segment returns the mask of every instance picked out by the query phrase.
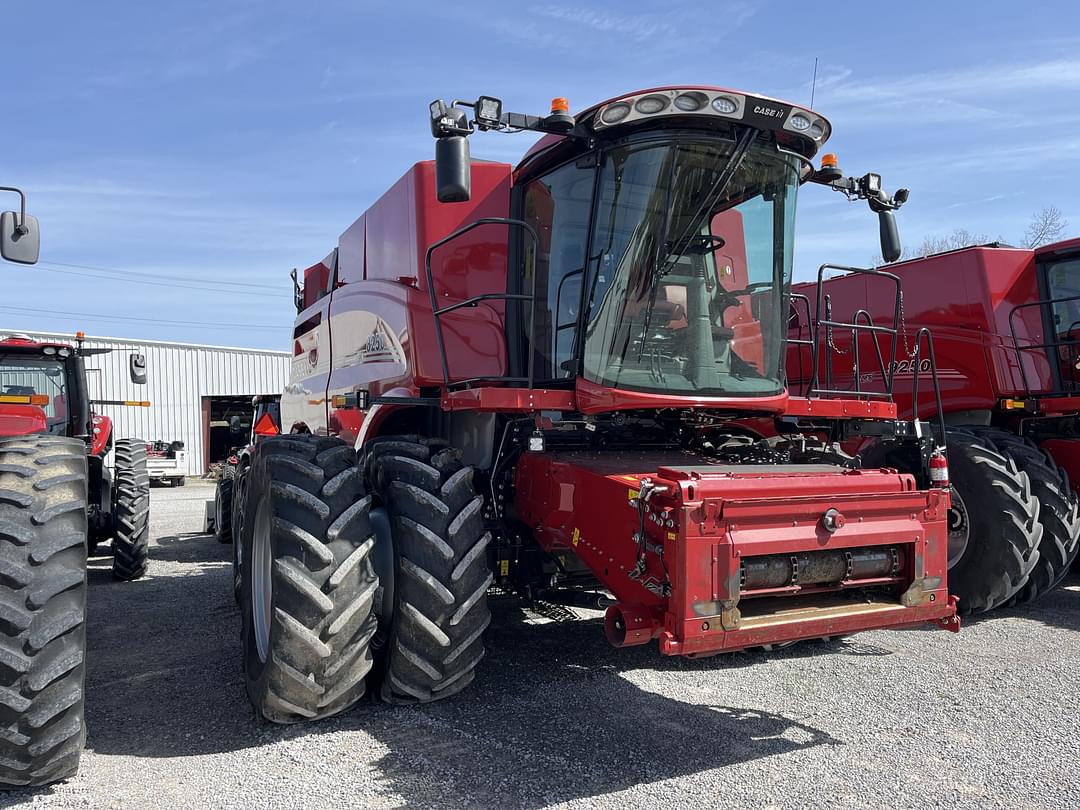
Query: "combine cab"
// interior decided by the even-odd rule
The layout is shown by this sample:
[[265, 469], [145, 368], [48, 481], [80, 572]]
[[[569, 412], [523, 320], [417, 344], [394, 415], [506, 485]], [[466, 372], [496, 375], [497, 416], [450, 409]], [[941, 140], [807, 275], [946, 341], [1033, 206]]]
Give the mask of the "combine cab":
[[[390, 702], [425, 702], [453, 695], [468, 686], [483, 655], [491, 585], [550, 601], [607, 606], [606, 636], [617, 647], [657, 642], [660, 654], [692, 656], [921, 623], [958, 628], [946, 581], [948, 471], [925, 421], [899, 419], [890, 398], [833, 392], [823, 385], [799, 399], [787, 391], [785, 365], [796, 194], [812, 182], [867, 200], [881, 218], [884, 255], [899, 254], [893, 214], [907, 193], [885, 194], [876, 175], [847, 178], [828, 160], [816, 171], [810, 161], [831, 133], [828, 121], [808, 109], [744, 93], [694, 86], [643, 91], [612, 99], [572, 117], [560, 98], [546, 117], [504, 112], [498, 98], [430, 105], [437, 160], [416, 165], [341, 236], [337, 249], [302, 274], [290, 382], [281, 399], [282, 424], [292, 433], [263, 441], [251, 452], [240, 529], [243, 654], [249, 697], [262, 716], [281, 723], [322, 717], [346, 709], [371, 686]], [[469, 161], [468, 136], [477, 130], [545, 132], [518, 166]], [[856, 435], [903, 448], [919, 461], [911, 471], [869, 465], [840, 449]], [[815, 329], [807, 343], [821, 348], [825, 332]]]
[[[916, 375], [938, 365], [952, 474], [952, 505], [950, 511], [950, 584], [963, 612], [973, 612], [1035, 599], [1061, 582], [1080, 550], [1080, 282], [1080, 239], [1029, 250], [993, 245], [968, 248], [896, 264], [889, 271], [902, 282], [904, 326], [900, 362], [883, 373], [876, 365], [874, 343], [865, 336], [854, 342], [850, 332], [834, 329], [830, 339], [844, 357], [833, 372], [840, 387], [878, 390], [894, 376], [897, 401], [907, 416], [936, 407], [931, 390], [915, 386]], [[894, 318], [885, 276], [828, 279], [821, 302], [822, 311], [860, 317], [864, 323]], [[806, 348], [792, 342], [789, 363], [796, 390], [810, 382], [811, 363]], [[914, 462], [901, 451], [885, 449], [879, 460], [909, 470]], [[792, 313], [790, 337], [796, 340], [810, 316], [796, 306]], [[920, 330], [932, 329], [938, 346], [935, 359], [919, 341]], [[853, 360], [862, 355], [861, 370], [853, 376]], [[814, 295], [813, 285], [803, 285], [802, 294]]]

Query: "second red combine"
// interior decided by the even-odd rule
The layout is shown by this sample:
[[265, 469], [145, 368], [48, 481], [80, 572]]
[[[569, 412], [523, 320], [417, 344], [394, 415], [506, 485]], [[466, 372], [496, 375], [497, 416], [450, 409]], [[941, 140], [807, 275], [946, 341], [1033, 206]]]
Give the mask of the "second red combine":
[[[244, 662], [249, 696], [260, 714], [279, 723], [321, 717], [347, 708], [371, 686], [391, 702], [425, 702], [457, 693], [473, 680], [490, 618], [486, 592], [494, 584], [553, 602], [607, 604], [606, 637], [617, 647], [656, 641], [663, 655], [695, 655], [928, 622], [957, 628], [946, 582], [948, 484], [943, 460], [925, 423], [899, 420], [889, 398], [816, 390], [813, 397], [793, 398], [786, 389], [785, 364], [796, 194], [808, 182], [839, 188], [880, 214], [884, 255], [899, 255], [893, 212], [907, 195], [887, 196], [875, 174], [853, 179], [810, 163], [831, 132], [823, 116], [790, 103], [712, 87], [669, 87], [626, 94], [571, 116], [562, 98], [543, 117], [507, 112], [495, 97], [430, 105], [437, 161], [418, 163], [345, 232], [327, 258], [307, 269], [297, 299], [291, 380], [281, 399], [282, 435], [251, 448], [239, 529]], [[518, 165], [470, 161], [468, 137], [477, 131], [545, 133]], [[854, 434], [907, 445], [921, 462], [916, 469], [867, 468], [839, 448]], [[770, 440], [746, 426], [755, 421], [772, 424]]]

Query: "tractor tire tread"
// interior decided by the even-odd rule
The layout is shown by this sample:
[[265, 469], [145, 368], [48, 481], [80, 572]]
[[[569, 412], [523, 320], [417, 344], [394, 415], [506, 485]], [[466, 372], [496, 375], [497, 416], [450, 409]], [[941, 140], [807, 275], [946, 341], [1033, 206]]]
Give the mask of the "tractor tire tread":
[[372, 489], [387, 510], [395, 545], [395, 608], [381, 689], [381, 698], [390, 703], [424, 703], [448, 697], [461, 691], [474, 679], [476, 666], [484, 655], [483, 634], [491, 619], [485, 595], [493, 579], [484, 550], [491, 539], [481, 515], [483, 500], [476, 492], [472, 468], [461, 464], [461, 453], [444, 443], [411, 436], [394, 436], [372, 440], [365, 449], [364, 467]]
[[[368, 517], [371, 500], [364, 495], [361, 475], [348, 473], [356, 467], [356, 451], [335, 438], [291, 436], [265, 439], [255, 451], [247, 480], [242, 526], [245, 555], [252, 546], [259, 497], [271, 498], [272, 517], [269, 531], [272, 554], [272, 613], [267, 661], [258, 675], [247, 674], [248, 695], [263, 718], [284, 724], [324, 718], [348, 709], [365, 695], [365, 680], [373, 664], [369, 642], [375, 631], [374, 598], [378, 582], [369, 556], [374, 536]], [[245, 571], [242, 600], [245, 604], [243, 630], [246, 661], [258, 660], [250, 611], [251, 573]], [[345, 512], [351, 514], [344, 525], [338, 524]]]
[[84, 695], [86, 635], [87, 500], [88, 488], [86, 445], [79, 439], [34, 435], [0, 438], [0, 490], [15, 495], [0, 500], [0, 782], [2, 787], [40, 787], [76, 774], [85, 738]]
[[147, 572], [149, 555], [149, 531], [150, 483], [146, 468], [146, 452], [145, 441], [138, 439], [119, 439], [115, 445], [115, 483], [116, 528], [112, 542], [113, 552], [112, 573], [115, 580], [130, 581], [141, 578]]
[[1080, 549], [1080, 503], [1065, 471], [1057, 465], [1052, 456], [1029, 439], [1000, 428], [984, 428], [976, 431], [977, 435], [993, 444], [1000, 453], [1013, 461], [1018, 469], [1028, 476], [1033, 494], [1040, 502], [1039, 520], [1044, 530], [1039, 547], [1039, 560], [1027, 582], [1010, 601], [1010, 604], [1023, 604], [1033, 601], [1057, 586], [1068, 573]]
[[951, 478], [954, 489], [968, 488], [966, 493], [961, 493], [971, 521], [968, 548], [949, 572], [950, 592], [959, 597], [959, 611], [963, 614], [981, 613], [1004, 605], [1025, 586], [1039, 561], [1043, 527], [1039, 521], [1040, 503], [1033, 493], [1030, 479], [1009, 457], [1000, 453], [994, 445], [970, 428], [949, 428], [947, 438]]

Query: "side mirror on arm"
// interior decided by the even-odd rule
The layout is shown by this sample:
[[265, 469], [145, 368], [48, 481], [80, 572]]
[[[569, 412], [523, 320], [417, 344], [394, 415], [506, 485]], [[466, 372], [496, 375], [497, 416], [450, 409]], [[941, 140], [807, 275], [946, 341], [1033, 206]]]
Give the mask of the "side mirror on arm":
[[436, 180], [438, 201], [443, 203], [462, 202], [469, 201], [471, 194], [471, 162], [469, 145], [466, 136], [456, 135], [437, 139], [436, 144]]
[[36, 217], [28, 214], [20, 214], [8, 211], [0, 214], [0, 255], [7, 261], [30, 265], [35, 264], [39, 259], [40, 241], [39, 227]]
[[19, 212], [5, 212], [0, 215], [0, 256], [8, 261], [24, 264], [35, 264], [39, 259], [40, 238], [38, 222], [36, 218], [26, 213], [26, 195], [18, 188], [0, 186], [0, 190], [19, 194], [20, 206]]
[[890, 209], [878, 211], [879, 221], [881, 255], [886, 263], [896, 262], [902, 255], [902, 247], [895, 218], [894, 211]]
[[129, 358], [129, 369], [131, 382], [135, 384], [145, 384], [147, 380], [146, 360], [145, 355], [138, 353], [132, 353]]

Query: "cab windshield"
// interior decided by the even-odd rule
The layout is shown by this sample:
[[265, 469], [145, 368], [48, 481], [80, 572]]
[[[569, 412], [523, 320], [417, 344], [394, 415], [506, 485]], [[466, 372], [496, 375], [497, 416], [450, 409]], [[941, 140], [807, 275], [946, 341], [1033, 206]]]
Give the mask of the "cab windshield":
[[753, 143], [743, 153], [733, 141], [714, 138], [688, 139], [628, 143], [605, 151], [599, 171], [583, 303], [583, 377], [606, 387], [688, 396], [768, 396], [783, 391], [781, 360], [781, 301], [791, 277], [795, 201], [798, 185], [798, 160], [778, 153], [773, 145]]
[[43, 417], [49, 432], [63, 433], [69, 417], [67, 404], [66, 375], [63, 361], [48, 356], [13, 353], [0, 353], [0, 405], [8, 406], [0, 418], [40, 414], [39, 418]]

